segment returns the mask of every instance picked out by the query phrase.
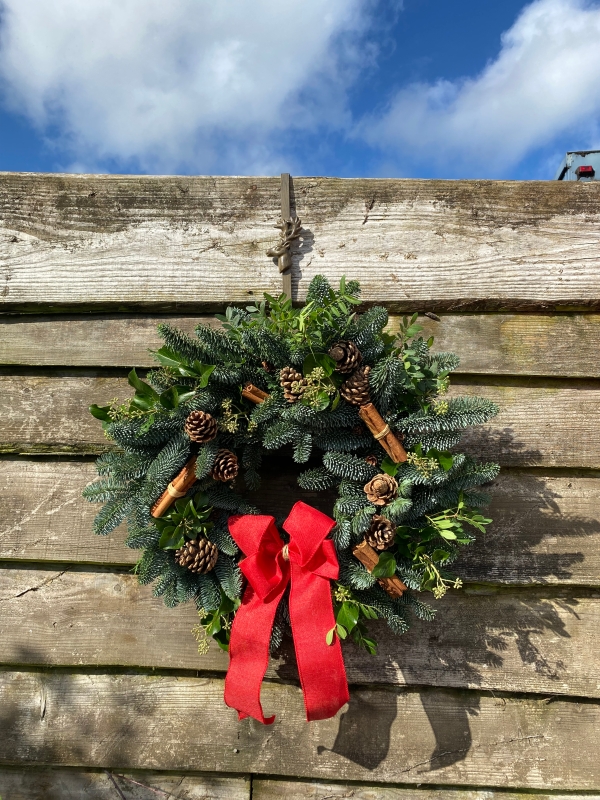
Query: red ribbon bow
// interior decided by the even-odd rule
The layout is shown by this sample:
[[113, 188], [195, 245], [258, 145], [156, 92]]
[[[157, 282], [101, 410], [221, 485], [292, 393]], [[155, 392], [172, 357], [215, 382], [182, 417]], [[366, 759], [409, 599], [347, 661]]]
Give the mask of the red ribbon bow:
[[304, 502], [297, 502], [283, 525], [290, 536], [290, 544], [284, 546], [273, 517], [249, 515], [230, 517], [229, 524], [231, 535], [246, 556], [239, 565], [249, 583], [234, 619], [229, 647], [230, 663], [225, 682], [225, 703], [238, 711], [240, 720], [250, 715], [264, 724], [271, 724], [276, 716], [265, 718], [260, 701], [260, 687], [268, 665], [270, 637], [276, 611], [287, 585], [291, 581], [289, 611], [298, 667], [308, 721], [330, 718], [349, 700], [347, 680], [339, 641], [335, 638], [331, 645], [326, 644], [326, 633], [335, 626], [331, 597], [330, 582], [338, 577], [339, 569], [333, 542], [325, 539], [335, 524], [334, 520]]

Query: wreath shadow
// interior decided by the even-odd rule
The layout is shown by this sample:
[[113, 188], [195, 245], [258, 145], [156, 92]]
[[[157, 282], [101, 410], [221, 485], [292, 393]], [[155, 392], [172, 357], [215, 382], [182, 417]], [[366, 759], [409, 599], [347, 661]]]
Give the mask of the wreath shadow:
[[[571, 579], [574, 567], [586, 560], [582, 551], [557, 552], [545, 542], [600, 534], [600, 520], [561, 511], [561, 494], [544, 475], [527, 468], [527, 474], [508, 468], [489, 487], [493, 499], [489, 511], [495, 523], [452, 567], [465, 581], [465, 590], [451, 593], [440, 602], [440, 615], [435, 623], [416, 621], [407, 634], [400, 637], [385, 635], [385, 623], [374, 623], [380, 644], [376, 660], [350, 644], [343, 645], [349, 683], [354, 684], [348, 709], [341, 716], [332, 751], [372, 771], [388, 757], [392, 736], [412, 723], [402, 718], [399, 692], [416, 691], [436, 741], [429, 758], [417, 770], [432, 773], [463, 760], [473, 744], [469, 718], [479, 713], [481, 692], [501, 692], [523, 685], [524, 669], [559, 686], [566, 666], [560, 658], [551, 660], [539, 639], [571, 638], [563, 618], [569, 614], [577, 617], [577, 599], [567, 590], [550, 600], [542, 585]], [[509, 453], [508, 462], [539, 465], [542, 453], [525, 447], [509, 429], [480, 428], [469, 449], [491, 459]], [[272, 477], [265, 481], [268, 506], [281, 522], [289, 512], [290, 498], [298, 498], [298, 486], [288, 467], [272, 464]], [[298, 681], [292, 642], [283, 643], [276, 669], [279, 679]], [[302, 499], [330, 515], [335, 496], [325, 493], [302, 493]], [[369, 732], [369, 747], [357, 746], [365, 729]], [[365, 685], [386, 687], [384, 692], [360, 688]], [[383, 704], [378, 696], [383, 694], [388, 699]], [[398, 702], [390, 701], [395, 692]]]

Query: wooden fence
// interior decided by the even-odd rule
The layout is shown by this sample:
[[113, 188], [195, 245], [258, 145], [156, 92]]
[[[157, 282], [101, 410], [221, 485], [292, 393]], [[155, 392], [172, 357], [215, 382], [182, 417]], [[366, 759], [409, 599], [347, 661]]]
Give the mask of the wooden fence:
[[[437, 312], [442, 321], [422, 320], [440, 349], [455, 349], [463, 360], [452, 391], [490, 397], [502, 410], [493, 422], [465, 438], [465, 449], [503, 464], [493, 490], [493, 526], [460, 562], [466, 588], [442, 600], [437, 622], [417, 624], [405, 637], [382, 636], [377, 659], [344, 647], [352, 696], [348, 710], [332, 720], [306, 724], [293, 659], [287, 654], [271, 665], [263, 698], [279, 717], [272, 728], [238, 718], [222, 701], [226, 656], [215, 651], [199, 657], [190, 630], [198, 618], [190, 604], [170, 611], [130, 574], [137, 553], [124, 547], [122, 531], [104, 540], [90, 533], [95, 508], [82, 501], [81, 490], [94, 476], [93, 456], [109, 446], [86, 405], [128, 395], [126, 369], [151, 365], [147, 349], [157, 344], [156, 322], [169, 318], [186, 329], [227, 305], [279, 291], [281, 277], [264, 252], [276, 239], [273, 224], [279, 213], [279, 178], [179, 178], [5, 174], [0, 177], [0, 490], [0, 794], [3, 800], [157, 798], [253, 800], [339, 798], [398, 800], [515, 800], [536, 789], [538, 798], [600, 794], [600, 408], [600, 184], [296, 178], [292, 193], [306, 233], [294, 250], [294, 298], [300, 302], [316, 273], [360, 279], [366, 303], [385, 303], [395, 315], [410, 310]], [[275, 465], [262, 504], [282, 514], [298, 494], [292, 471]]]

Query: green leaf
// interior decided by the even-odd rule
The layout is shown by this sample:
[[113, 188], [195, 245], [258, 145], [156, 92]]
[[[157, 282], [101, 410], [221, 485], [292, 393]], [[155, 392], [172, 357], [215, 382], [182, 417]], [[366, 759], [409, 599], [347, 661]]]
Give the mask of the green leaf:
[[439, 463], [442, 468], [446, 472], [450, 470], [453, 464], [453, 457], [451, 453], [444, 451], [437, 454], [437, 459]]
[[439, 532], [441, 537], [442, 537], [447, 540], [456, 540], [457, 538], [457, 534], [450, 530], [440, 530]]
[[444, 550], [436, 549], [431, 555], [432, 561], [442, 562], [446, 560], [450, 557], [450, 553]]
[[346, 639], [348, 634], [346, 630], [342, 625], [338, 624], [336, 624], [336, 632], [340, 639]]
[[335, 395], [331, 404], [331, 411], [335, 411], [338, 406], [340, 401], [340, 396], [341, 398], [339, 391], [337, 391]]
[[335, 630], [335, 626], [327, 632], [326, 637], [326, 644], [330, 646], [333, 644], [334, 640]]
[[147, 411], [154, 407], [154, 402], [153, 398], [136, 394], [131, 400], [131, 404], [136, 407], [144, 411]]
[[397, 474], [400, 465], [398, 464], [388, 457], [386, 457], [383, 461], [381, 465], [381, 469], [387, 474], [393, 477]]
[[336, 620], [339, 624], [343, 625], [349, 633], [356, 625], [359, 617], [359, 611], [358, 606], [354, 603], [345, 601], [341, 606], [338, 612]]
[[178, 394], [175, 387], [173, 386], [163, 392], [159, 395], [159, 402], [165, 409], [172, 410], [178, 407], [179, 400]]
[[133, 368], [128, 375], [128, 382], [136, 391], [136, 395], [140, 395], [148, 398], [158, 399], [158, 394], [150, 385], [142, 381], [137, 375], [135, 368]]
[[163, 365], [175, 369], [179, 369], [182, 364], [186, 363], [173, 351], [167, 347], [163, 347], [156, 351], [150, 350], [150, 353]]
[[155, 419], [154, 414], [150, 414], [139, 429], [138, 435], [142, 435], [142, 434], [147, 432], [153, 424]]
[[164, 529], [159, 540], [159, 546], [163, 549], [177, 549], [183, 546], [185, 540], [183, 535], [179, 533], [177, 528], [169, 526]]
[[379, 556], [378, 562], [373, 569], [372, 573], [374, 577], [379, 578], [391, 577], [395, 574], [396, 566], [396, 560], [392, 554], [384, 551]]
[[336, 363], [327, 353], [317, 353], [308, 355], [303, 363], [303, 375], [306, 376], [310, 374], [315, 368], [320, 367], [324, 370], [326, 376], [332, 375], [335, 370]]
[[110, 406], [99, 407], [98, 405], [94, 404], [89, 406], [89, 412], [96, 418], [103, 421], [112, 421], [109, 414]]

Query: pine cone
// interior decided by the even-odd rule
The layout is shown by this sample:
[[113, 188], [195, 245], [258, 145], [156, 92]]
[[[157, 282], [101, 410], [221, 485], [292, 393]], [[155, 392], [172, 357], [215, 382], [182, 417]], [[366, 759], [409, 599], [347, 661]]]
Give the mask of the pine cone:
[[379, 515], [374, 515], [369, 529], [365, 536], [366, 542], [375, 549], [381, 551], [387, 549], [393, 545], [395, 537], [395, 527], [393, 523], [386, 518]]
[[364, 458], [365, 462], [371, 466], [376, 467], [378, 463], [378, 461], [377, 456], [373, 455], [369, 455]]
[[203, 574], [213, 569], [217, 561], [218, 555], [218, 550], [215, 544], [203, 537], [198, 540], [192, 540], [187, 542], [175, 552], [175, 558], [177, 563], [195, 573]]
[[347, 374], [351, 373], [361, 364], [362, 356], [357, 346], [351, 341], [341, 341], [334, 345], [329, 351], [329, 355], [333, 360], [337, 362], [336, 369], [339, 373]]
[[368, 365], [358, 368], [342, 385], [340, 389], [341, 396], [350, 404], [358, 406], [365, 405], [370, 402], [369, 383], [368, 377], [371, 369]]
[[226, 482], [232, 480], [237, 476], [239, 469], [238, 457], [231, 451], [227, 449], [221, 449], [217, 451], [211, 474], [214, 480]]
[[265, 360], [264, 359], [261, 363], [262, 368], [268, 373], [272, 373], [274, 370], [274, 368], [272, 364]]
[[218, 426], [217, 422], [209, 413], [199, 410], [195, 410], [190, 413], [185, 422], [185, 431], [192, 441], [200, 443], [205, 443], [212, 440], [217, 436]]
[[392, 477], [386, 473], [382, 473], [377, 475], [368, 483], [364, 486], [364, 490], [367, 495], [368, 500], [372, 503], [378, 506], [383, 506], [396, 498], [398, 486], [397, 481]]
[[284, 391], [284, 396], [287, 401], [291, 403], [295, 402], [301, 395], [307, 385], [304, 376], [292, 367], [283, 367], [280, 372], [280, 383]]

